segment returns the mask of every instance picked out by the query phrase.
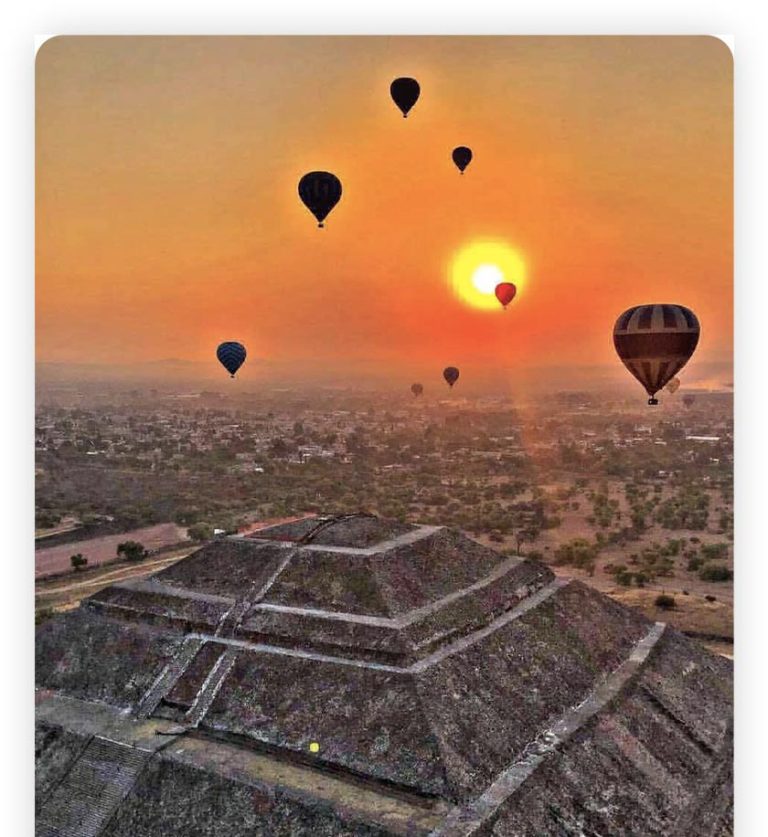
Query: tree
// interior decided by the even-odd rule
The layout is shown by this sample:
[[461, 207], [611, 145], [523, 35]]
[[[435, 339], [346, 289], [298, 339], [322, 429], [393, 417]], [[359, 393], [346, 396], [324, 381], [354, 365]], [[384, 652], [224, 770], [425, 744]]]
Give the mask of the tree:
[[674, 609], [676, 606], [675, 597], [665, 594], [659, 594], [655, 599], [654, 603], [656, 607], [665, 610]]
[[213, 527], [205, 523], [200, 522], [190, 526], [187, 531], [190, 538], [199, 543], [209, 540], [213, 537]]
[[699, 572], [699, 578], [703, 581], [717, 582], [720, 581], [730, 581], [733, 577], [733, 571], [724, 565], [719, 565], [711, 564], [703, 567]]
[[117, 554], [118, 558], [123, 558], [129, 561], [140, 561], [147, 557], [149, 553], [140, 542], [134, 541], [127, 541], [118, 544], [117, 549]]
[[78, 554], [73, 554], [70, 558], [71, 565], [75, 571], [79, 571], [80, 568], [85, 566], [88, 564], [88, 560], [80, 553], [76, 553]]

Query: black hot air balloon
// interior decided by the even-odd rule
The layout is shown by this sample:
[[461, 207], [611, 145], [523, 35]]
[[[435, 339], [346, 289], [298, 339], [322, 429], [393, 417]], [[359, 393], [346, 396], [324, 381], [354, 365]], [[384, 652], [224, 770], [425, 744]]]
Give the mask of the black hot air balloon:
[[342, 185], [338, 178], [332, 173], [321, 171], [315, 171], [305, 174], [301, 179], [298, 186], [298, 192], [302, 201], [318, 221], [318, 226], [322, 229], [324, 220], [340, 199], [342, 194]]
[[472, 152], [470, 148], [463, 146], [455, 147], [452, 153], [452, 158], [454, 163], [462, 174], [473, 158]]
[[217, 357], [220, 362], [230, 374], [233, 379], [237, 371], [242, 365], [246, 358], [246, 350], [244, 346], [237, 342], [222, 342], [217, 349]]
[[420, 383], [415, 383], [411, 385], [411, 391], [413, 395], [417, 397], [423, 394], [423, 385]]
[[414, 78], [402, 77], [394, 80], [390, 86], [390, 91], [392, 98], [397, 106], [402, 111], [404, 119], [418, 99], [420, 94], [420, 87], [418, 83]]
[[451, 388], [455, 384], [459, 377], [459, 369], [455, 367], [450, 366], [445, 368], [443, 372], [443, 376], [446, 381]]
[[516, 287], [513, 283], [503, 282], [497, 285], [495, 289], [495, 296], [504, 308], [513, 300], [516, 294]]
[[614, 346], [620, 358], [628, 370], [645, 388], [649, 396], [648, 405], [658, 404], [655, 394], [667, 384], [685, 365], [693, 354], [699, 340], [700, 326], [695, 314], [688, 308], [675, 304], [647, 304], [630, 308], [619, 316], [615, 324], [613, 334]]

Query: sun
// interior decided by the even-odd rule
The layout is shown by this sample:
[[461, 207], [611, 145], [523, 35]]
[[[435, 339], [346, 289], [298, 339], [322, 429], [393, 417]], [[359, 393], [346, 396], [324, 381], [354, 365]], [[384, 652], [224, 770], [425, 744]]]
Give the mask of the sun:
[[500, 310], [501, 306], [495, 296], [495, 287], [502, 282], [512, 282], [517, 286], [517, 299], [526, 278], [526, 265], [520, 253], [512, 247], [501, 241], [476, 241], [465, 246], [454, 256], [450, 268], [450, 281], [453, 291], [457, 298], [474, 308], [488, 310]]

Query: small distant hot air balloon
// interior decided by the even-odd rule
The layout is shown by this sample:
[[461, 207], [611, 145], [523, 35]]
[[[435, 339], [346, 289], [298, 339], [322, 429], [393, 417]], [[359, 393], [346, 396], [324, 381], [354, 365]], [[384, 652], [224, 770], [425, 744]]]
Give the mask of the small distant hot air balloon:
[[452, 153], [452, 159], [462, 175], [473, 158], [473, 154], [470, 148], [463, 146], [455, 147]]
[[340, 199], [342, 194], [342, 185], [338, 178], [332, 173], [321, 171], [315, 171], [306, 174], [302, 177], [298, 185], [298, 192], [301, 200], [317, 220], [320, 228], [324, 226], [324, 220]]
[[682, 401], [686, 408], [690, 408], [694, 403], [696, 399], [694, 395], [690, 394], [683, 395]]
[[417, 397], [423, 394], [423, 385], [420, 383], [413, 383], [411, 386], [411, 391], [413, 395]]
[[443, 374], [444, 378], [451, 388], [455, 384], [459, 377], [459, 369], [455, 367], [449, 366], [444, 369]]
[[504, 308], [513, 300], [516, 294], [516, 287], [513, 283], [507, 282], [502, 282], [497, 285], [495, 289], [495, 295]]
[[415, 79], [407, 77], [396, 78], [391, 84], [390, 89], [391, 96], [405, 118], [418, 99], [420, 94], [420, 88], [419, 84]]
[[694, 313], [684, 306], [673, 304], [647, 304], [633, 307], [622, 313], [616, 321], [613, 332], [614, 345], [618, 355], [631, 374], [642, 384], [649, 396], [648, 405], [658, 404], [655, 394], [667, 384], [685, 365], [692, 355], [698, 343], [700, 332], [699, 323]]
[[666, 390], [672, 394], [674, 394], [679, 388], [681, 384], [680, 379], [676, 377], [671, 379], [666, 386]]
[[246, 357], [246, 350], [244, 346], [238, 342], [222, 342], [217, 349], [217, 357], [220, 362], [230, 374], [232, 378], [245, 361]]

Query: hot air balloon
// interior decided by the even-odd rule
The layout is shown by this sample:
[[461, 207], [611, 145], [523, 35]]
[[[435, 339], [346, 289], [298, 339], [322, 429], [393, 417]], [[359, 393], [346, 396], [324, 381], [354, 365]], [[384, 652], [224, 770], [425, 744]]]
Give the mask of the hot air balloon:
[[680, 379], [676, 377], [672, 378], [666, 386], [666, 390], [672, 394], [674, 394], [679, 388], [681, 384]]
[[473, 158], [472, 152], [470, 148], [463, 146], [455, 147], [452, 153], [452, 158], [454, 163], [462, 174]]
[[443, 374], [444, 378], [451, 388], [459, 378], [459, 369], [455, 367], [449, 366], [444, 369]]
[[237, 371], [242, 365], [246, 358], [246, 350], [244, 346], [237, 342], [222, 342], [217, 349], [217, 357], [220, 362], [230, 374], [233, 379]]
[[618, 355], [631, 374], [643, 385], [649, 396], [648, 405], [658, 404], [655, 394], [667, 384], [685, 365], [693, 354], [699, 340], [700, 326], [695, 314], [684, 306], [673, 304], [647, 304], [633, 307], [622, 313], [616, 321], [613, 332], [614, 345]]
[[513, 283], [507, 282], [501, 282], [495, 288], [495, 295], [504, 308], [513, 300], [516, 294], [516, 287]]
[[322, 171], [314, 171], [304, 175], [299, 182], [298, 191], [301, 200], [318, 221], [318, 226], [322, 229], [324, 220], [340, 199], [342, 194], [342, 185], [338, 178], [331, 173]]
[[690, 408], [695, 401], [695, 396], [691, 394], [687, 394], [683, 396], [682, 401], [686, 408]]
[[394, 80], [390, 86], [390, 91], [392, 98], [397, 106], [402, 111], [404, 119], [418, 99], [420, 94], [420, 87], [418, 83], [414, 78], [402, 77]]
[[413, 395], [417, 397], [423, 394], [423, 385], [420, 383], [415, 383], [411, 385], [411, 391]]

